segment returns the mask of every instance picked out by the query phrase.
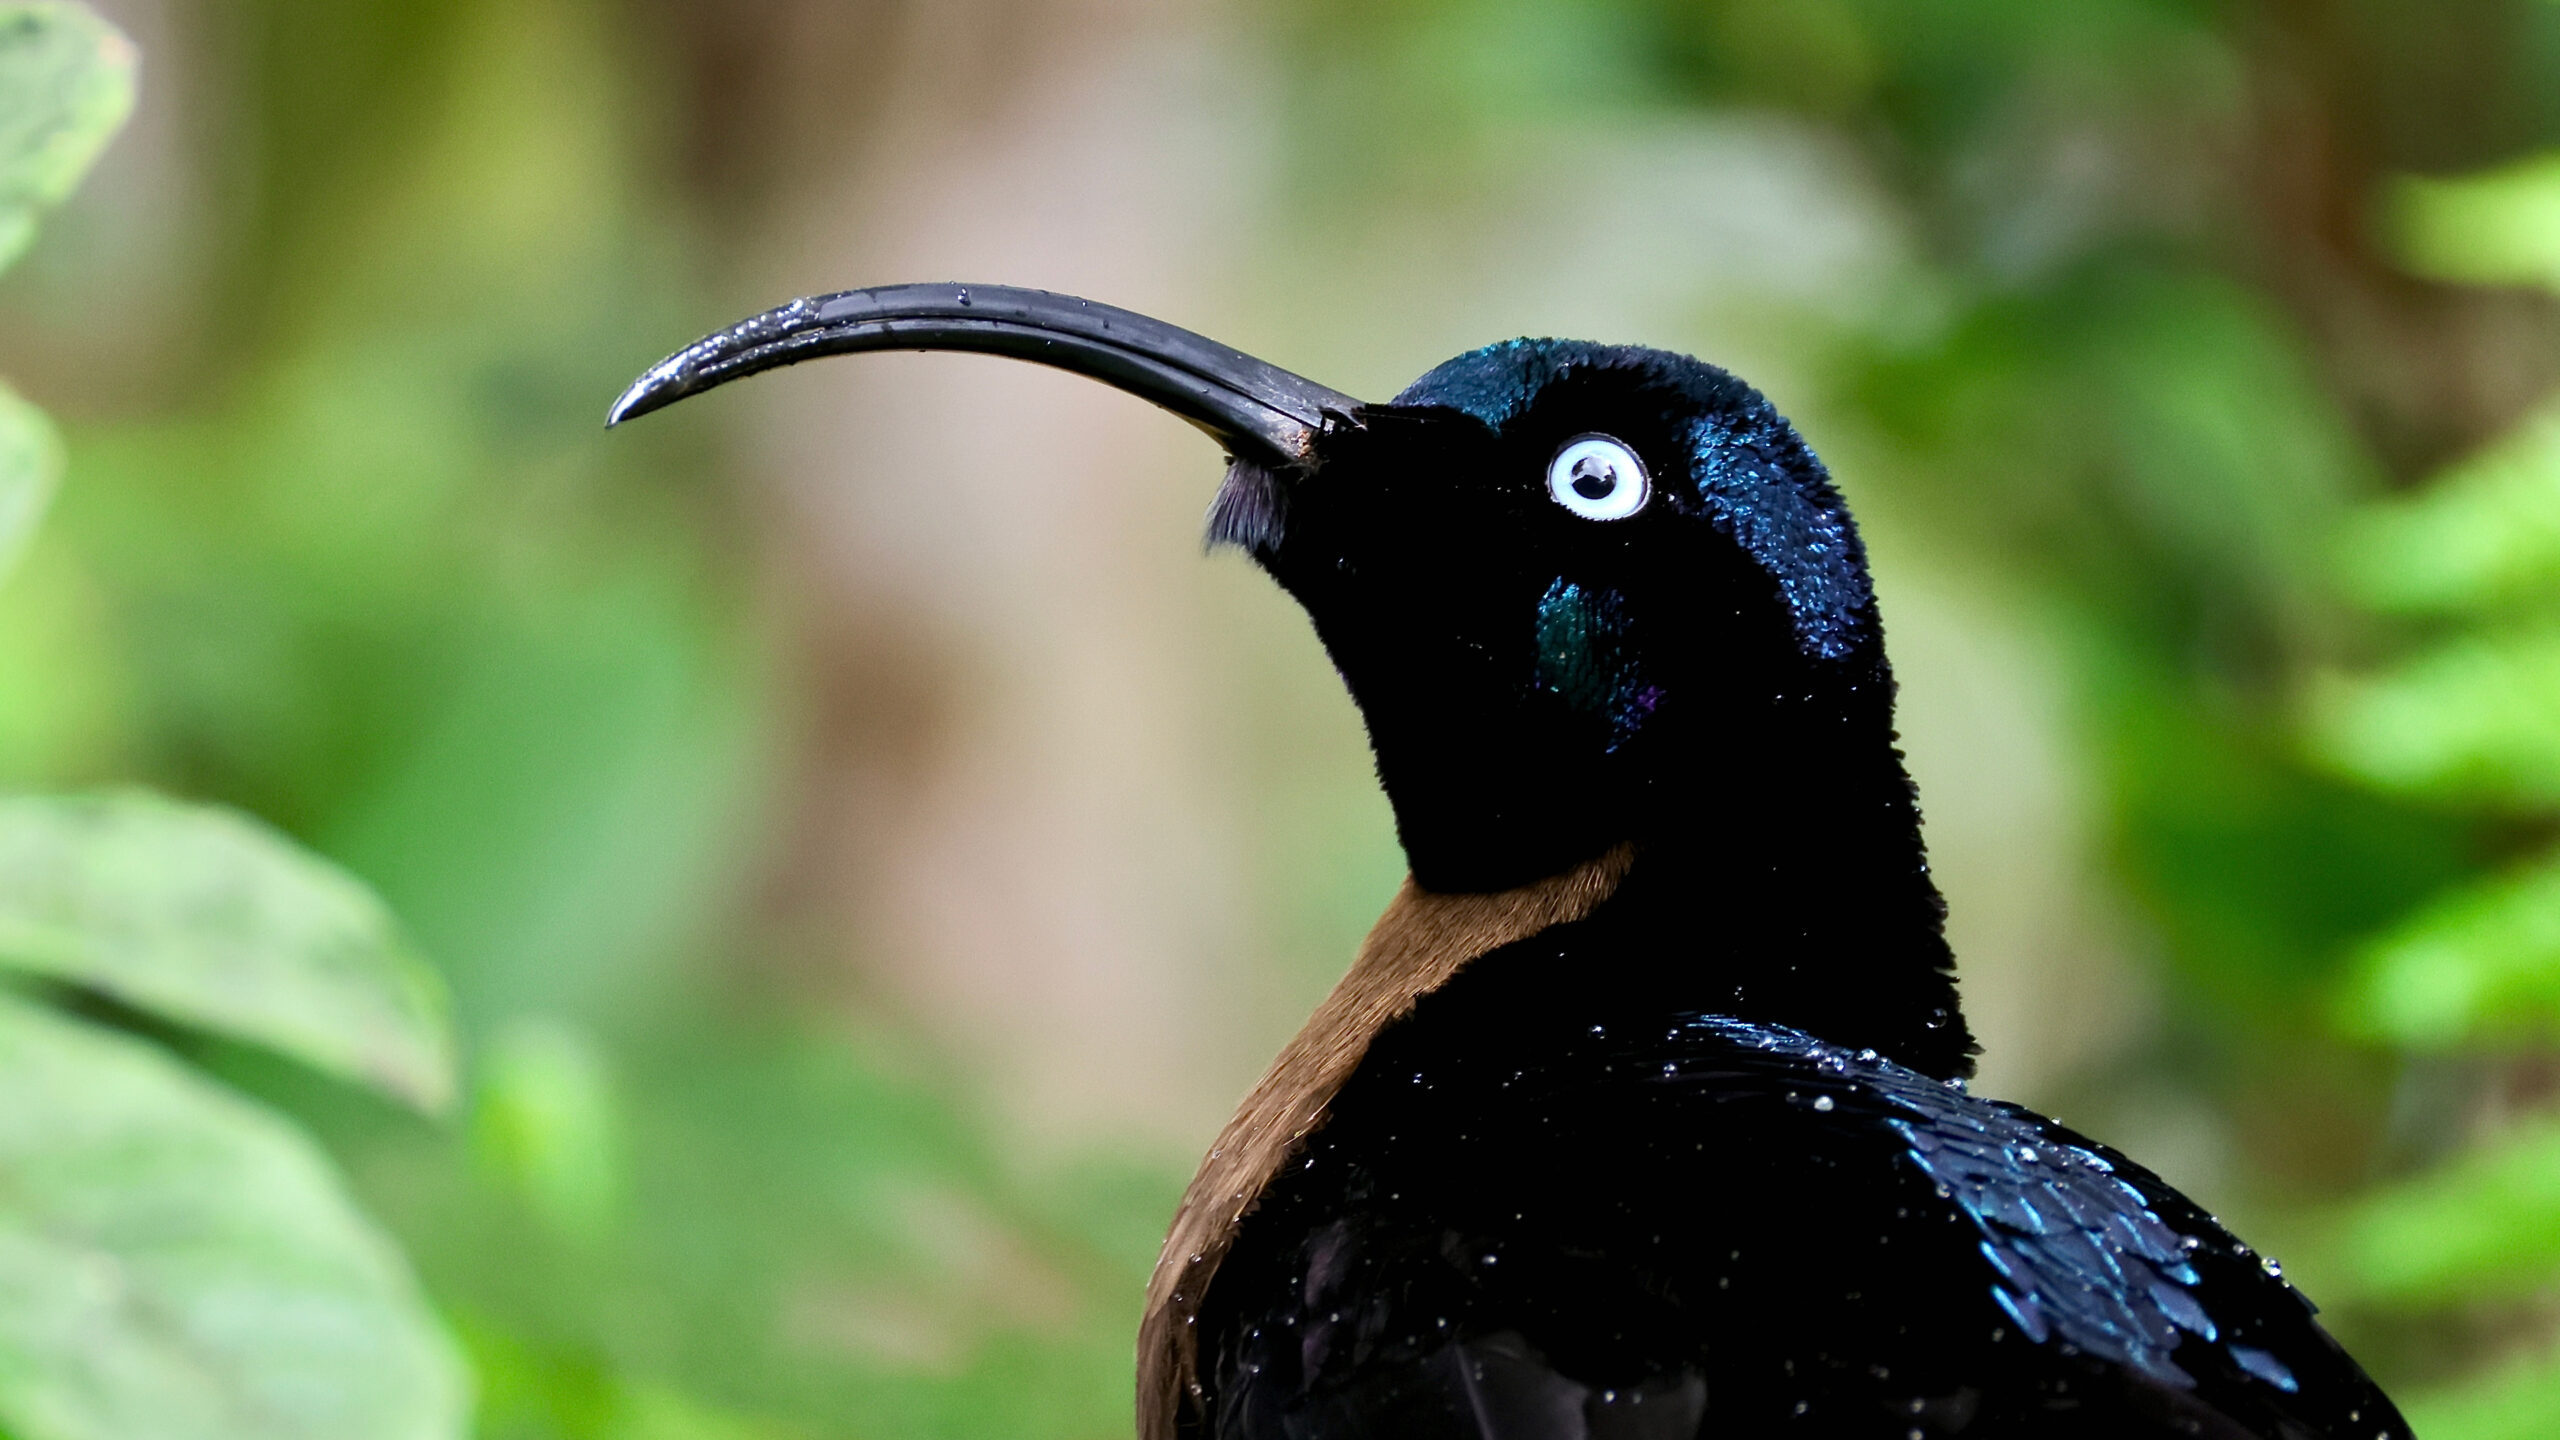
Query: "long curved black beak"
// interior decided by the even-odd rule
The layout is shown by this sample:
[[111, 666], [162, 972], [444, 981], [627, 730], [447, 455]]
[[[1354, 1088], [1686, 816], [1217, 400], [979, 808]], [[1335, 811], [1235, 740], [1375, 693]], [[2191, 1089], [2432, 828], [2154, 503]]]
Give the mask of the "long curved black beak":
[[990, 353], [1046, 364], [1103, 381], [1174, 412], [1220, 441], [1237, 458], [1275, 469], [1307, 461], [1316, 437], [1330, 427], [1352, 422], [1361, 402], [1204, 337], [1129, 311], [1069, 296], [1007, 286], [892, 285], [796, 300], [708, 336], [651, 367], [616, 400], [606, 422], [611, 426], [737, 378], [820, 356], [882, 350], [951, 350]]

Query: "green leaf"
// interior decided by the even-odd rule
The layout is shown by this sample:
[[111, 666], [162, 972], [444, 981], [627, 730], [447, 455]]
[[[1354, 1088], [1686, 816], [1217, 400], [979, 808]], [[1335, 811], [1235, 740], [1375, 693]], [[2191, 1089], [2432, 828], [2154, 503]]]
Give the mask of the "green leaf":
[[15, 260], [32, 240], [40, 214], [66, 198], [132, 110], [137, 54], [128, 40], [84, 5], [65, 3], [0, 4], [0, 268]]
[[2406, 1400], [2401, 1408], [2414, 1433], [2430, 1440], [2548, 1440], [2560, 1411], [2560, 1356], [2545, 1356], [2504, 1367], [2460, 1386], [2426, 1392]]
[[452, 1440], [465, 1430], [469, 1388], [457, 1356], [391, 1244], [354, 1208], [325, 1158], [297, 1130], [142, 1042], [0, 997], [0, 1253], [0, 1428], [24, 1440]]
[[2469, 633], [2382, 675], [2354, 680], [2332, 678], [2313, 694], [2312, 743], [2323, 759], [2379, 787], [2435, 796], [2537, 805], [2560, 801], [2560, 628], [2530, 630]]
[[150, 1013], [266, 1045], [429, 1110], [445, 1106], [453, 1091], [452, 1045], [442, 982], [404, 944], [388, 911], [361, 883], [244, 815], [129, 793], [97, 797], [0, 799], [0, 964], [86, 986]]
[[18, 560], [50, 500], [62, 469], [62, 451], [59, 439], [46, 416], [0, 384], [0, 581], [5, 579]]
[[2547, 413], [2479, 454], [2448, 469], [2416, 495], [2367, 507], [2344, 530], [2339, 563], [2351, 592], [2366, 605], [2390, 612], [2442, 612], [2481, 608], [2560, 593], [2560, 412]]
[[2466, 1153], [2437, 1171], [2374, 1193], [2349, 1211], [2336, 1238], [2337, 1253], [2329, 1267], [2359, 1299], [2410, 1306], [2535, 1293], [2560, 1269], [2560, 1126], [2545, 1124], [2522, 1130], [2488, 1147]]
[[2418, 273], [2450, 282], [2485, 284], [2534, 284], [2560, 290], [2560, 154], [2551, 154], [2485, 173], [2454, 179], [2407, 179], [2395, 187], [2386, 211], [2385, 226], [2402, 257]]
[[2413, 1049], [2440, 1050], [2464, 1043], [2560, 1031], [2560, 858], [2525, 872], [2464, 889], [2431, 904], [2371, 944], [2342, 1003], [2342, 1023], [2351, 1033]]

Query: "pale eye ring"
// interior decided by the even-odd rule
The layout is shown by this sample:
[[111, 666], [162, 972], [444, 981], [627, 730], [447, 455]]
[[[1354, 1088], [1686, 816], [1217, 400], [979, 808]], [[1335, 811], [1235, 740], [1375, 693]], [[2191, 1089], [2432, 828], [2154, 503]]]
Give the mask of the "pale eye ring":
[[1643, 509], [1650, 497], [1650, 481], [1644, 465], [1631, 448], [1606, 434], [1585, 434], [1568, 441], [1551, 460], [1547, 480], [1551, 498], [1576, 515], [1596, 522], [1628, 518]]

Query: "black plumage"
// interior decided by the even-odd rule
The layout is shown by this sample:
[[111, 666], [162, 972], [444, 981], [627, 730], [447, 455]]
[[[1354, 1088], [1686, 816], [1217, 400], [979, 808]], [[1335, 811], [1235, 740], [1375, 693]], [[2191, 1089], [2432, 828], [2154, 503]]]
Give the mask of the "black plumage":
[[767, 366], [849, 349], [971, 348], [1066, 365], [1162, 403], [1222, 439], [1235, 459], [1210, 514], [1210, 540], [1243, 549], [1304, 605], [1362, 712], [1413, 875], [1342, 984], [1229, 1124], [1177, 1214], [1140, 1341], [1139, 1430], [1149, 1440], [1670, 1440], [1694, 1436], [2405, 1437], [2405, 1424], [2276, 1270], [2151, 1173], [2046, 1119], [1965, 1092], [1972, 1063], [1913, 795], [1892, 735], [1893, 683], [1858, 532], [1821, 462], [1761, 395], [1721, 369], [1666, 352], [1555, 341], [1511, 341], [1445, 363], [1386, 405], [1367, 405], [1144, 317], [1037, 292], [918, 285], [794, 302], [670, 357], [623, 397], [617, 419]]
[[1204, 1392], [1192, 1433], [1257, 1440], [1346, 1435], [1640, 1439], [1699, 1436], [2364, 1436], [2405, 1434], [2389, 1404], [2313, 1322], [2309, 1305], [2258, 1258], [2148, 1172], [2057, 1125], [1882, 1059], [1783, 1028], [1715, 1018], [1597, 1019], [1543, 975], [1584, 937], [1552, 935], [1485, 957], [1381, 1039], [1301, 1158], [1274, 1183], [1229, 1256], [1200, 1318]]

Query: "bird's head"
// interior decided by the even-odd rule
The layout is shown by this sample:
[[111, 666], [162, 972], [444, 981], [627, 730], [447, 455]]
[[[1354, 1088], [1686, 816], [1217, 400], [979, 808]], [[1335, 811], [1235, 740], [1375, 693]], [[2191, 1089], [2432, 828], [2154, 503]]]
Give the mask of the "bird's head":
[[1743, 774], [1801, 749], [1829, 721], [1888, 691], [1862, 548], [1844, 505], [1796, 431], [1753, 389], [1713, 365], [1659, 351], [1550, 340], [1505, 342], [1443, 363], [1385, 405], [1365, 406], [1314, 437], [1305, 463], [1275, 471], [1239, 458], [1211, 511], [1211, 539], [1242, 545], [1304, 605], [1366, 717], [1381, 774], [1419, 880], [1441, 888], [1493, 888], [1554, 872], [1619, 843], [1713, 822], [1756, 782]]
[[745, 374], [819, 355], [881, 349], [959, 349], [1006, 354], [1074, 370], [1157, 402], [1212, 434], [1233, 459], [1209, 516], [1210, 542], [1241, 547], [1303, 604], [1362, 711], [1417, 881], [1435, 890], [1496, 890], [1558, 872], [1626, 841], [1641, 847], [1710, 829], [1743, 854], [1798, 843], [1805, 811], [1909, 798], [1890, 739], [1891, 689], [1861, 543], [1839, 494], [1794, 429], [1756, 391], [1721, 369], [1668, 352], [1560, 341], [1513, 340], [1444, 362], [1386, 404], [1367, 404], [1171, 326], [1108, 307], [1040, 292], [946, 285], [889, 287], [795, 302], [707, 338], [648, 371], [614, 407], [616, 422]]

